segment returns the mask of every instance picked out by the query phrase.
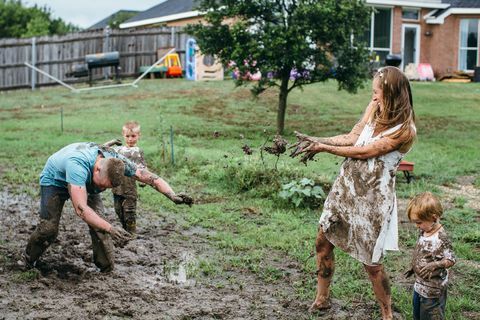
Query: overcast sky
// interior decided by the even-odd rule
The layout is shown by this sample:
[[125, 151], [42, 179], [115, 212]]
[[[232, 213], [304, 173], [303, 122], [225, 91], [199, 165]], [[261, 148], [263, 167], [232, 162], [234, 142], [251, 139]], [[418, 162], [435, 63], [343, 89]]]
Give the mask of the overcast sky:
[[46, 6], [50, 8], [54, 16], [62, 18], [65, 21], [76, 25], [82, 28], [86, 28], [105, 18], [115, 12], [122, 9], [127, 10], [137, 10], [142, 11], [150, 8], [164, 1], [165, 0], [79, 0], [75, 1], [69, 0], [25, 0], [21, 1], [28, 6], [32, 6], [36, 4], [40, 6]]

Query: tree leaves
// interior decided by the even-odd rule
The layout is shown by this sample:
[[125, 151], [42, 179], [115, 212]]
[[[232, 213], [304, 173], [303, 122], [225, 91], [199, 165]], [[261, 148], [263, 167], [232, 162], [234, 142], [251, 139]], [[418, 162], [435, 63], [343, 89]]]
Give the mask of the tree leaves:
[[11, 37], [15, 38], [57, 34], [64, 34], [79, 29], [71, 24], [65, 23], [61, 18], [53, 19], [49, 7], [39, 7], [36, 5], [32, 7], [26, 7], [20, 0], [0, 0], [0, 37], [5, 38]]
[[[361, 42], [355, 40], [367, 30], [371, 9], [361, 0], [229, 0], [202, 0], [200, 10], [206, 12], [205, 18], [208, 23], [188, 26], [187, 32], [195, 36], [202, 52], [215, 55], [226, 65], [235, 65], [240, 74], [237, 85], [245, 84], [242, 75], [261, 73], [263, 78], [255, 84], [252, 93], [257, 94], [272, 86], [280, 87], [277, 123], [277, 133], [281, 134], [283, 130], [287, 95], [292, 89], [331, 78], [337, 80], [340, 88], [354, 93], [367, 77], [368, 53]], [[297, 76], [291, 79], [292, 70]]]

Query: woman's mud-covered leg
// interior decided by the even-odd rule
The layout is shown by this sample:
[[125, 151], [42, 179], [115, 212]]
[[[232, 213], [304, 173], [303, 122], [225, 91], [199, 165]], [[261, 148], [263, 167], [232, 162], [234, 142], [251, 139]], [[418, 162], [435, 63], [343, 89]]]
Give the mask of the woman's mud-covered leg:
[[393, 319], [391, 297], [391, 291], [388, 276], [385, 271], [383, 265], [379, 265], [373, 266], [364, 265], [365, 269], [367, 272], [370, 280], [371, 280], [376, 298], [380, 305], [382, 314], [382, 320], [388, 320]]
[[325, 236], [322, 229], [319, 228], [315, 245], [316, 251], [317, 275], [317, 291], [315, 300], [308, 311], [312, 312], [316, 310], [325, 309], [330, 307], [329, 289], [334, 272], [334, 247]]

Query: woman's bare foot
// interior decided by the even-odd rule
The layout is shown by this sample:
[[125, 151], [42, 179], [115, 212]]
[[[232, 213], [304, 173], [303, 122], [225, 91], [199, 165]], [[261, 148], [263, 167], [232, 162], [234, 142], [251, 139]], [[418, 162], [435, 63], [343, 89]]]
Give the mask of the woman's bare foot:
[[331, 308], [331, 302], [329, 298], [324, 298], [326, 299], [319, 300], [315, 300], [312, 304], [309, 309], [309, 312], [312, 313], [319, 310], [323, 310]]

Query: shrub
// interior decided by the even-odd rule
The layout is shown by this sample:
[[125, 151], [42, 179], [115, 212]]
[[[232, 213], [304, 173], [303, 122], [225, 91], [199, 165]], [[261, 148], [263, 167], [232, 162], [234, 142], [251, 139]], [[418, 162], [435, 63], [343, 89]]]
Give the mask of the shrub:
[[321, 185], [316, 184], [312, 179], [304, 178], [298, 181], [295, 180], [283, 185], [281, 190], [279, 194], [279, 197], [294, 205], [298, 208], [299, 207], [316, 208], [320, 206], [325, 198], [325, 193]]
[[226, 159], [222, 168], [216, 167], [212, 173], [212, 168], [208, 171], [209, 179], [215, 179], [217, 183], [221, 183], [228, 189], [238, 192], [253, 192], [256, 196], [265, 197], [270, 197], [278, 192], [281, 188], [282, 184], [293, 179], [297, 179], [300, 175], [300, 171], [298, 168], [289, 166], [284, 164], [278, 166], [278, 169], [266, 167], [259, 158], [255, 156], [246, 156], [242, 158], [230, 158]]

